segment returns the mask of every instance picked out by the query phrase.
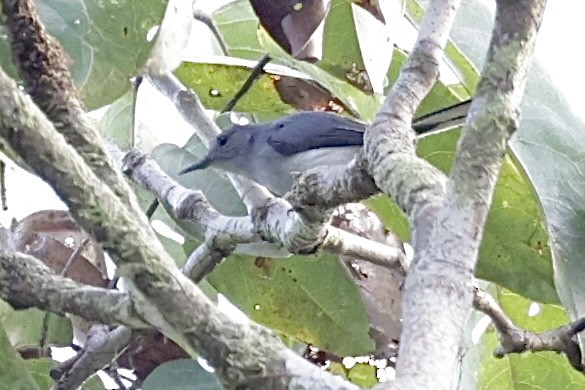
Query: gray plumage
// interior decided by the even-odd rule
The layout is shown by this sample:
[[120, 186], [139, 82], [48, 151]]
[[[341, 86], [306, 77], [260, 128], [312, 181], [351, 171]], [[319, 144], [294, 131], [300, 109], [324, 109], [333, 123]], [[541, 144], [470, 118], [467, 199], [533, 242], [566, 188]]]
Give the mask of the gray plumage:
[[[361, 122], [334, 114], [322, 112], [300, 112], [271, 122], [245, 125], [234, 125], [218, 136], [205, 157], [200, 161], [182, 170], [180, 174], [209, 167], [222, 169], [240, 175], [245, 176], [263, 185], [275, 194], [282, 195], [292, 188], [293, 181], [292, 172], [302, 172], [317, 166], [347, 164], [363, 145], [363, 137], [366, 125]], [[413, 123], [413, 127], [419, 134], [439, 131], [463, 123], [468, 111], [470, 102], [463, 102], [416, 119]]]

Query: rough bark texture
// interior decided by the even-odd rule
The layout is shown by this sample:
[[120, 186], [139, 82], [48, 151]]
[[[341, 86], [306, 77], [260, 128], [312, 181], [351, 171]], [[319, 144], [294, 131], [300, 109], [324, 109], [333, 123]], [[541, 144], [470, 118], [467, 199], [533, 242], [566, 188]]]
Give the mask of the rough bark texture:
[[[287, 389], [297, 385], [309, 388], [317, 378], [324, 383], [345, 383], [288, 351], [276, 336], [258, 325], [243, 325], [233, 321], [219, 311], [199, 289], [178, 270], [150, 227], [142, 222], [94, 173], [56, 130], [52, 124], [6, 74], [0, 68], [0, 136], [34, 168], [55, 190], [84, 229], [94, 235], [98, 241], [118, 262], [120, 274], [133, 283], [132, 295], [133, 303], [141, 318], [167, 335], [192, 354], [196, 351], [208, 359], [225, 385], [232, 388], [255, 377], [258, 384], [263, 380], [269, 381], [274, 389]], [[303, 376], [290, 377], [279, 370], [287, 366], [302, 367]], [[346, 388], [356, 388], [348, 383]]]
[[11, 47], [14, 61], [27, 91], [38, 106], [54, 124], [56, 128], [77, 151], [96, 174], [136, 211], [140, 210], [130, 188], [116, 169], [106, 151], [92, 121], [85, 116], [84, 108], [72, 79], [67, 62], [68, 58], [58, 41], [48, 34], [37, 12], [36, 6], [33, 0], [2, 0], [2, 11], [6, 18], [6, 24], [11, 37]]
[[[486, 219], [499, 171], [504, 159], [507, 141], [517, 126], [519, 104], [523, 94], [526, 75], [532, 59], [532, 52], [544, 9], [545, 0], [500, 0], [497, 4], [497, 14], [487, 62], [482, 73], [482, 79], [461, 137], [445, 195], [432, 227], [426, 246], [415, 246], [415, 260], [406, 279], [403, 306], [403, 327], [397, 369], [397, 388], [427, 388], [446, 389], [451, 386], [452, 376], [444, 373], [453, 373], [458, 359], [459, 345], [463, 327], [470, 312], [473, 293], [472, 280]], [[420, 359], [425, 355], [432, 358]]]
[[[396, 200], [408, 214], [414, 230], [415, 261], [407, 278], [403, 303], [404, 319], [395, 387], [400, 389], [449, 388], [462, 327], [471, 306], [471, 280], [487, 212], [508, 137], [515, 128], [517, 110], [534, 41], [544, 6], [544, 0], [499, 0], [497, 17], [488, 60], [478, 94], [472, 107], [470, 124], [464, 129], [450, 180], [430, 165], [416, 157], [414, 151], [415, 134], [409, 127], [414, 111], [437, 78], [439, 61], [459, 0], [435, 0], [430, 3], [416, 46], [374, 124], [366, 133], [365, 146], [367, 167], [377, 186]], [[357, 388], [347, 382], [323, 372], [285, 348], [278, 338], [261, 326], [235, 323], [220, 312], [193, 283], [180, 273], [142, 216], [136, 215], [135, 200], [103, 152], [99, 139], [86, 119], [74, 92], [68, 89], [58, 109], [51, 106], [51, 100], [32, 92], [34, 100], [55, 123], [50, 122], [32, 101], [0, 69], [0, 136], [17, 152], [51, 185], [70, 208], [77, 221], [113, 255], [120, 266], [119, 271], [131, 284], [132, 305], [144, 322], [159, 329], [190, 352], [197, 351], [208, 359], [225, 385], [231, 388], [243, 384], [253, 388]], [[26, 49], [50, 66], [53, 56], [44, 52], [56, 48], [35, 19], [19, 18], [21, 14], [35, 15], [32, 1], [3, 0], [3, 11], [8, 18], [16, 17], [12, 33], [34, 36], [35, 45], [13, 49], [21, 57]], [[62, 61], [55, 61], [53, 72], [34, 66], [23, 68], [34, 90], [33, 70], [39, 79], [50, 78], [43, 87], [57, 94], [57, 86], [67, 89], [72, 83], [59, 79], [66, 76]], [[326, 213], [315, 212], [307, 239], [325, 238], [321, 223], [328, 220]], [[65, 122], [67, 131], [74, 129], [89, 136], [81, 141], [62, 129]], [[289, 220], [279, 228], [291, 231], [300, 230]], [[288, 214], [291, 207], [280, 205], [271, 212]], [[59, 127], [66, 139], [55, 131], [55, 126]]]
[[63, 315], [67, 313], [76, 313], [86, 319], [103, 323], [123, 323], [138, 329], [149, 328], [148, 324], [142, 321], [135, 310], [128, 294], [123, 292], [84, 285], [67, 278], [55, 275], [51, 270], [40, 261], [33, 257], [25, 254], [11, 251], [0, 250], [0, 296], [15, 308], [23, 308], [35, 307]]

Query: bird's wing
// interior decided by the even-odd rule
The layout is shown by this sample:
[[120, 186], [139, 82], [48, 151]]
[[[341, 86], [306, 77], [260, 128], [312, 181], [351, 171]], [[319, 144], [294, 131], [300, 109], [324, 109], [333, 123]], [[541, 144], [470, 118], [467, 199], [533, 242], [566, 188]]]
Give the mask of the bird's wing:
[[302, 112], [274, 121], [267, 143], [276, 151], [282, 155], [292, 155], [319, 148], [334, 147], [359, 146], [363, 145], [363, 137], [365, 129], [365, 124], [342, 116], [323, 112]]

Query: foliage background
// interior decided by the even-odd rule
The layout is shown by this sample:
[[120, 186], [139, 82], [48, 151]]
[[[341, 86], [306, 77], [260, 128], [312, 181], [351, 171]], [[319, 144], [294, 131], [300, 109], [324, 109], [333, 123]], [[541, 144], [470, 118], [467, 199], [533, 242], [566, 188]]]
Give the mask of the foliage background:
[[[575, 79], [580, 76], [580, 53], [570, 46], [571, 40], [566, 38], [575, 34], [575, 28], [583, 25], [578, 18], [582, 14], [578, 9], [582, 4], [570, 4], [562, 2], [549, 2], [544, 24], [537, 47], [537, 57], [552, 75], [553, 84], [558, 91], [562, 91], [573, 104], [567, 106], [561, 97], [552, 96], [552, 104], [556, 104], [564, 109], [551, 109], [545, 114], [560, 116], [559, 122], [580, 124], [566, 107], [572, 107], [574, 112], [579, 113], [581, 109], [578, 105], [582, 91]], [[567, 384], [581, 380], [574, 378], [561, 357], [542, 355], [526, 357], [509, 357], [499, 361], [494, 361], [489, 356], [493, 343], [493, 335], [489, 331], [480, 344], [470, 343], [470, 351], [476, 350], [478, 358], [484, 363], [478, 383], [483, 388], [506, 388], [502, 383], [495, 384], [491, 378], [498, 377], [510, 386], [528, 381], [545, 387], [546, 380], [550, 379], [552, 384], [565, 379]], [[142, 93], [138, 109], [143, 123], [148, 127], [143, 129], [141, 146], [148, 149], [158, 143], [170, 143], [182, 146], [188, 139], [191, 132], [173, 112], [169, 105], [164, 103], [154, 91]], [[0, 223], [7, 227], [12, 217], [21, 218], [32, 212], [31, 205], [39, 209], [60, 207], [58, 202], [45, 185], [18, 168], [11, 166], [8, 170], [7, 178], [10, 213], [0, 212]], [[542, 306], [540, 314], [531, 320], [527, 314], [530, 303], [507, 291], [494, 286], [493, 291], [505, 305], [518, 315], [519, 325], [525, 323], [535, 329], [546, 329], [547, 325], [558, 325], [567, 320], [566, 314], [556, 306]], [[524, 294], [545, 302], [556, 302], [555, 293], [538, 285], [532, 293], [534, 274], [524, 272], [524, 266], [510, 269], [503, 269], [500, 274], [492, 277], [508, 287], [520, 289]], [[487, 42], [486, 36], [479, 34], [466, 36], [467, 41], [460, 43], [462, 49], [478, 64]], [[574, 191], [570, 206], [574, 211], [585, 193], [579, 185], [581, 179], [579, 169], [575, 172], [569, 171], [567, 177], [562, 177]], [[338, 353], [359, 353], [360, 349], [367, 350], [367, 341], [357, 341], [341, 336], [334, 336], [338, 339], [344, 338], [350, 345], [347, 350], [342, 346], [338, 346]], [[240, 299], [239, 308], [247, 308], [248, 313], [255, 314], [251, 309], [258, 301], [245, 302], [252, 292], [230, 291], [233, 301]], [[105, 118], [112, 124], [120, 117], [116, 113], [123, 113], [130, 101], [123, 98], [116, 102], [117, 112], [110, 111]], [[549, 82], [539, 68], [535, 68], [539, 74], [539, 84], [543, 89], [536, 94], [551, 96], [549, 88], [543, 87]], [[550, 288], [552, 277], [551, 268], [545, 266], [533, 271], [549, 281], [545, 284]], [[498, 248], [502, 243], [501, 238], [494, 237], [489, 251], [499, 250], [504, 254], [510, 253], [510, 247]], [[221, 290], [222, 283], [229, 279], [230, 270], [225, 270], [229, 265], [223, 265], [225, 276], [215, 275], [215, 287]], [[472, 17], [481, 18], [481, 13], [464, 16], [463, 10], [460, 18], [469, 25], [481, 25]], [[570, 165], [580, 158], [578, 154], [572, 155], [566, 154], [561, 157], [568, 160]], [[555, 374], [561, 372], [561, 378], [552, 375], [553, 370], [544, 370], [550, 366], [550, 361], [561, 369], [554, 370]], [[161, 156], [161, 160], [169, 162], [165, 155], [168, 150], [162, 150], [160, 147], [154, 151]], [[579, 221], [575, 221], [572, 231], [581, 234], [583, 228]], [[569, 129], [569, 134], [561, 135], [561, 144], [568, 143], [572, 134]], [[431, 157], [436, 151], [437, 140], [426, 153]], [[574, 302], [574, 307], [570, 308], [573, 313], [579, 312], [579, 302]], [[523, 175], [513, 176], [517, 173], [510, 167], [510, 176], [521, 180]], [[532, 107], [537, 113], [544, 109], [535, 102]], [[90, 107], [100, 107], [100, 102], [91, 101]], [[81, 58], [87, 58], [82, 46], [79, 50]], [[174, 159], [172, 163], [179, 165], [174, 153], [167, 153]], [[197, 47], [198, 53], [206, 49], [202, 44]], [[145, 27], [137, 24], [136, 31], [143, 31]], [[242, 273], [241, 268], [230, 271], [236, 274]], [[569, 253], [578, 249], [569, 245], [568, 249]], [[539, 361], [549, 362], [539, 369]], [[577, 283], [575, 279], [566, 279], [569, 284]], [[528, 247], [534, 246], [538, 239], [528, 243]], [[273, 302], [262, 302], [262, 306], [270, 306]], [[527, 379], [522, 376], [525, 371], [530, 372]], [[582, 145], [582, 139], [576, 138], [577, 145]], [[173, 132], [159, 130], [173, 127]], [[538, 171], [540, 161], [533, 161]], [[200, 6], [213, 3], [199, 1]], [[88, 76], [82, 74], [77, 76], [81, 80]], [[108, 98], [105, 93], [101, 95], [105, 102]], [[223, 292], [229, 292], [230, 287], [224, 287]], [[563, 258], [567, 257], [566, 251], [560, 254]], [[356, 334], [351, 328], [347, 334]], [[546, 180], [541, 187], [547, 188]], [[206, 48], [213, 50], [214, 46], [210, 45]], [[194, 34], [203, 34], [204, 29]], [[548, 174], [553, 176], [557, 173], [553, 171]], [[313, 292], [309, 294], [308, 299], [314, 296]], [[38, 197], [41, 192], [48, 195]], [[524, 198], [520, 197], [517, 202], [522, 202]], [[408, 33], [402, 38], [409, 39]], [[152, 6], [156, 7], [156, 2], [152, 1]], [[331, 292], [333, 298], [338, 293]], [[424, 142], [421, 146], [424, 155]], [[531, 178], [536, 179], [535, 172]], [[513, 253], [521, 253], [520, 249]], [[535, 379], [533, 372], [538, 374]], [[202, 39], [197, 42], [207, 42]], [[183, 75], [186, 80], [189, 75]], [[550, 163], [545, 159], [545, 165]], [[379, 209], [386, 207], [378, 205]], [[230, 266], [236, 266], [233, 261]], [[442, 158], [436, 162], [441, 163]], [[510, 213], [509, 209], [503, 211]], [[132, 69], [127, 70], [132, 74]], [[38, 202], [41, 197], [43, 202]], [[546, 105], [549, 109], [552, 105]]]

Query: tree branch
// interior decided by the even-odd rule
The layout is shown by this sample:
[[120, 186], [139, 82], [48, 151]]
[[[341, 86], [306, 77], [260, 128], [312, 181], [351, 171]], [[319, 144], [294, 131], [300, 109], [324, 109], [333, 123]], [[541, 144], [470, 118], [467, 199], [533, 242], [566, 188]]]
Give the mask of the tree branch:
[[118, 261], [119, 273], [129, 279], [132, 300], [144, 321], [160, 330], [192, 354], [196, 350], [208, 360], [225, 386], [232, 388], [256, 375], [255, 384], [263, 380], [271, 383], [267, 388], [280, 389], [319, 386], [325, 389], [329, 386], [352, 389], [356, 387], [319, 369], [287, 349], [276, 336], [257, 324], [243, 325], [232, 320], [218, 310], [194, 284], [181, 274], [148, 225], [137, 219], [114, 193], [100, 181], [71, 146], [55, 130], [52, 124], [6, 74], [0, 68], [0, 136], [32, 166], [44, 179], [50, 183], [84, 229], [92, 234]]
[[[304, 227], [303, 221], [296, 225], [295, 218], [296, 214], [288, 203], [276, 198], [272, 199], [269, 206], [258, 211], [266, 213], [255, 221], [249, 217], [227, 217], [222, 215], [211, 206], [200, 191], [193, 191], [181, 186], [160, 169], [157, 163], [137, 150], [132, 150], [124, 159], [124, 171], [139, 185], [154, 193], [157, 197], [165, 201], [173, 211], [174, 217], [178, 219], [187, 219], [196, 221], [204, 227], [206, 240], [205, 248], [198, 249], [197, 257], [230, 253], [235, 244], [258, 242], [271, 238], [283, 243], [288, 250], [295, 253], [307, 247], [304, 240], [300, 244], [295, 241], [299, 235], [293, 229]], [[318, 242], [319, 248], [338, 254], [342, 254], [365, 259], [370, 262], [390, 268], [397, 268], [407, 263], [401, 248], [396, 248], [349, 233], [321, 222], [314, 225], [323, 230], [326, 237]], [[256, 233], [259, 223], [267, 223], [261, 230], [262, 234]], [[200, 277], [190, 274], [196, 281]], [[309, 240], [315, 236], [309, 235]], [[204, 267], [210, 272], [210, 267]]]
[[35, 307], [63, 315], [70, 313], [78, 315], [86, 319], [102, 323], [115, 323], [124, 324], [137, 329], [146, 329], [151, 327], [143, 321], [134, 307], [130, 296], [126, 293], [118, 291], [84, 285], [65, 277], [56, 275], [40, 261], [29, 255], [17, 252], [0, 250], [0, 296], [16, 308], [24, 308]]
[[139, 215], [142, 215], [135, 197], [127, 183], [115, 168], [93, 123], [85, 114], [83, 104], [80, 100], [69, 70], [65, 53], [58, 41], [48, 34], [37, 12], [36, 6], [33, 0], [2, 0], [2, 11], [6, 18], [6, 24], [12, 38], [10, 42], [15, 64], [28, 92], [37, 105], [55, 125], [55, 127], [76, 150], [100, 178]]
[[494, 352], [494, 356], [498, 358], [502, 358], [506, 355], [512, 353], [551, 351], [557, 352], [565, 354], [571, 365], [577, 370], [583, 372], [585, 368], [581, 358], [581, 354], [578, 342], [574, 337], [585, 329], [585, 318], [582, 318], [570, 324], [542, 333], [537, 333], [526, 330], [516, 326], [503, 310], [492, 296], [485, 292], [476, 289], [474, 294], [473, 301], [474, 308], [484, 313], [490, 317], [498, 333], [500, 341], [500, 345]]
[[[367, 136], [370, 163], [389, 164], [387, 174], [378, 166], [372, 167], [375, 180], [385, 192], [402, 191], [395, 199], [408, 211], [415, 233], [415, 259], [406, 279], [403, 300], [403, 324], [397, 369], [396, 388], [450, 388], [451, 377], [443, 373], [452, 373], [457, 360], [458, 348], [464, 323], [470, 312], [473, 276], [486, 219], [498, 175], [506, 150], [506, 142], [517, 126], [518, 106], [523, 93], [527, 70], [531, 62], [533, 47], [544, 9], [545, 0], [502, 0], [497, 3], [496, 19], [489, 53], [477, 94], [472, 104], [467, 124], [463, 129], [446, 192], [442, 193], [442, 180], [421, 181], [416, 188], [417, 178], [405, 185], [401, 185], [400, 176], [390, 165], [405, 156], [404, 149], [397, 148], [389, 157], [383, 156], [384, 144], [391, 145], [396, 142], [402, 146], [409, 136], [385, 135], [384, 127]], [[432, 1], [425, 20], [444, 7], [445, 16], [435, 15], [435, 19], [424, 22], [419, 41], [421, 48], [433, 41], [439, 47], [444, 46], [445, 33], [440, 33], [434, 38], [436, 27], [452, 20], [451, 12], [457, 3], [445, 1]], [[422, 89], [429, 85], [413, 79], [418, 73], [420, 79], [427, 73], [417, 71], [428, 68], [406, 64], [407, 75], [398, 79], [396, 96], [408, 100], [402, 104], [391, 93], [387, 103], [409, 105], [413, 96], [419, 97], [418, 92], [413, 92], [409, 100], [400, 86], [400, 80], [409, 80], [408, 84]], [[420, 360], [421, 354], [429, 354], [431, 350], [432, 359]], [[395, 111], [389, 107], [390, 116]], [[398, 151], [399, 157], [391, 156]], [[407, 186], [413, 191], [404, 191]]]
[[119, 326], [111, 331], [102, 325], [94, 325], [90, 329], [88, 338], [82, 351], [77, 355], [66, 361], [59, 364], [56, 368], [51, 371], [51, 377], [57, 381], [55, 385], [55, 390], [62, 390], [77, 389], [88, 378], [111, 363], [112, 360], [124, 350], [130, 341], [132, 336], [132, 330], [125, 326]]

